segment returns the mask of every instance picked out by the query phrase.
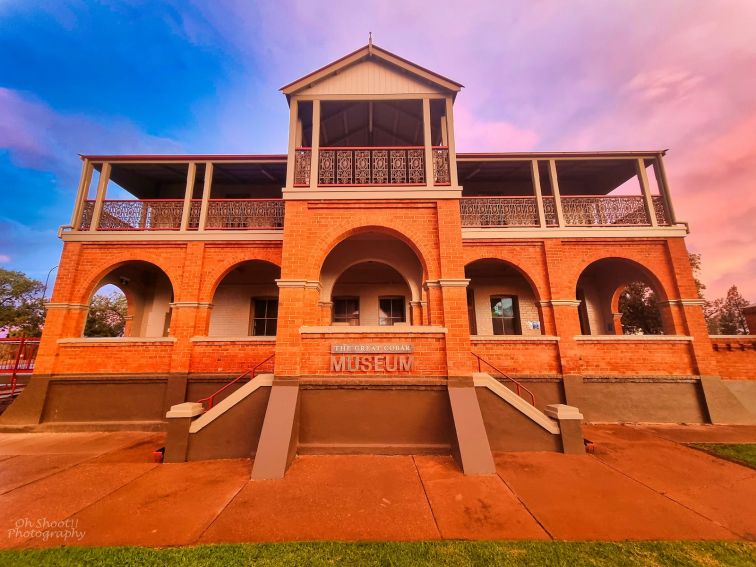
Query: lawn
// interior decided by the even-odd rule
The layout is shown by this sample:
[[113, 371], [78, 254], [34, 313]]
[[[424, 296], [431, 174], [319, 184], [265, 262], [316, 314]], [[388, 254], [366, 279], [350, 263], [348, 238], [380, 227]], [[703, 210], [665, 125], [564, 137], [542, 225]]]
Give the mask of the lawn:
[[748, 466], [756, 469], [756, 444], [752, 443], [738, 444], [712, 443], [692, 443], [690, 446], [707, 452], [716, 456]]
[[365, 567], [374, 566], [509, 566], [634, 566], [638, 565], [671, 566], [706, 565], [710, 567], [723, 566], [731, 567], [752, 566], [756, 563], [756, 544], [744, 542], [623, 542], [615, 543], [583, 542], [475, 542], [448, 541], [442, 542], [386, 543], [347, 543], [325, 542], [268, 544], [212, 545], [177, 548], [155, 549], [136, 547], [90, 548], [74, 547], [0, 552], [0, 564], [7, 566], [23, 565], [40, 566], [118, 565], [123, 566], [154, 565], [177, 566], [244, 565], [267, 566], [323, 566], [344, 565]]

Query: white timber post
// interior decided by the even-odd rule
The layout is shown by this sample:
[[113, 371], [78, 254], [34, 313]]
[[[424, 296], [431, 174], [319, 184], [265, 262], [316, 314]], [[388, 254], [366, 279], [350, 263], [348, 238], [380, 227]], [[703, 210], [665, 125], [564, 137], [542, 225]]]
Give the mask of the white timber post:
[[540, 179], [540, 175], [537, 160], [531, 160], [531, 176], [533, 188], [536, 200], [540, 228], [546, 228], [547, 226], [545, 216], [545, 212]]
[[81, 219], [85, 203], [86, 202], [93, 173], [93, 167], [90, 161], [86, 158], [83, 160], [82, 171], [78, 188], [76, 200], [70, 223], [73, 230], [80, 230]]
[[195, 184], [196, 172], [196, 162], [190, 162], [188, 166], [186, 186], [184, 199], [180, 229], [181, 231], [185, 231], [188, 229], [193, 193]]
[[286, 180], [285, 184], [286, 188], [292, 188], [294, 184], [294, 175], [296, 167], [296, 148], [299, 143], [297, 134], [298, 116], [298, 102], [296, 99], [292, 99], [290, 103], [289, 143], [288, 146], [288, 164], [286, 172]]
[[643, 158], [636, 158], [636, 170], [640, 184], [647, 216], [652, 227], [658, 227], [658, 222], [656, 216], [652, 197], [649, 186], [646, 170], [645, 162]]
[[456, 157], [456, 152], [453, 119], [453, 103], [451, 97], [445, 97], [445, 111], [448, 153], [449, 157], [450, 179], [450, 183], [452, 187], [458, 187], [458, 175]]
[[657, 185], [663, 198], [667, 213], [667, 219], [670, 225], [675, 225], [677, 221], [675, 215], [670, 192], [663, 161], [663, 155], [659, 152], [654, 163], [654, 170], [657, 182]]
[[95, 202], [89, 230], [94, 232], [98, 228], [102, 212], [103, 206], [111, 171], [111, 164], [106, 162], [102, 164]]
[[199, 222], [198, 230], [204, 231], [206, 227], [209, 204], [212, 188], [213, 168], [214, 170], [213, 162], [206, 162], [205, 167], [205, 172]]
[[312, 117], [312, 132], [311, 155], [310, 186], [311, 189], [315, 189], [318, 185], [319, 171], [319, 151], [320, 129], [321, 112], [320, 101], [316, 99], [317, 100], [313, 100]]
[[430, 188], [434, 186], [434, 174], [431, 129], [430, 100], [427, 96], [422, 99], [423, 127], [423, 138], [424, 148], [425, 166], [426, 186]]
[[564, 227], [565, 223], [560, 192], [559, 188], [556, 161], [553, 159], [548, 160], [549, 170], [549, 177], [555, 203], [555, 207], [557, 216], [558, 227]]

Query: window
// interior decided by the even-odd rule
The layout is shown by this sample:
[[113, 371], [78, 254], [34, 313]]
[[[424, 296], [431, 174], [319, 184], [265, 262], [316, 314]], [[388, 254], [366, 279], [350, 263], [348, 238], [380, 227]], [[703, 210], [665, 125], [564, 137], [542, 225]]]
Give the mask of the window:
[[379, 323], [382, 326], [388, 326], [407, 321], [406, 320], [406, 315], [404, 297], [381, 297], [379, 301], [380, 314]]
[[359, 303], [359, 298], [355, 297], [342, 297], [333, 299], [333, 308], [332, 323], [345, 323], [351, 326], [359, 326], [360, 322]]
[[521, 334], [520, 324], [518, 311], [517, 298], [514, 296], [491, 296], [491, 312], [494, 335], [512, 335]]
[[252, 317], [250, 334], [254, 336], [275, 336], [277, 331], [278, 300], [274, 298], [252, 298]]

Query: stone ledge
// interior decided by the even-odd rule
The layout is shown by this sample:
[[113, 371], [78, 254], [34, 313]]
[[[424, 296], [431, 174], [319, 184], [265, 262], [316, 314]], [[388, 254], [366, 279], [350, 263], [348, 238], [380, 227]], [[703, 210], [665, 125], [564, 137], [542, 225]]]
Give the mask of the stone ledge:
[[304, 326], [300, 327], [300, 334], [336, 334], [349, 335], [372, 334], [394, 334], [398, 335], [417, 334], [447, 334], [447, 328], [439, 326], [414, 326], [409, 325], [405, 326]]
[[142, 344], [167, 345], [177, 342], [177, 337], [81, 337], [77, 338], [59, 338], [56, 343], [63, 345], [90, 346], [113, 346], [133, 344], [137, 343]]

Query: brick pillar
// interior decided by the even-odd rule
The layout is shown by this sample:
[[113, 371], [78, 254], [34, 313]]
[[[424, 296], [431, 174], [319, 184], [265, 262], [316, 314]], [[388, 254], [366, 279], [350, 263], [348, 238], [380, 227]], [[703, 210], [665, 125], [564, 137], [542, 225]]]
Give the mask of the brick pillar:
[[296, 377], [300, 375], [301, 349], [301, 340], [300, 327], [307, 325], [320, 325], [322, 312], [319, 307], [320, 287], [318, 281], [280, 279], [276, 281], [279, 287], [279, 306], [277, 334], [275, 356], [275, 377]]
[[422, 316], [422, 307], [420, 301], [410, 301], [411, 315], [411, 325], [423, 325]]
[[612, 322], [613, 328], [615, 335], [623, 335], [623, 330], [621, 321], [622, 317], [622, 312], [618, 313], [612, 313]]
[[719, 372], [703, 312], [704, 301], [698, 298], [688, 253], [683, 238], [669, 238], [667, 242], [668, 252], [680, 299], [676, 301], [682, 308], [682, 317], [687, 334], [694, 338], [691, 347], [698, 373], [703, 376], [718, 376]]

